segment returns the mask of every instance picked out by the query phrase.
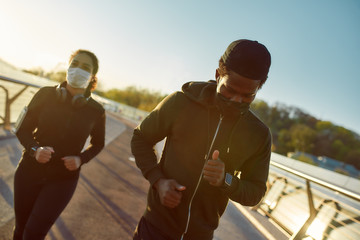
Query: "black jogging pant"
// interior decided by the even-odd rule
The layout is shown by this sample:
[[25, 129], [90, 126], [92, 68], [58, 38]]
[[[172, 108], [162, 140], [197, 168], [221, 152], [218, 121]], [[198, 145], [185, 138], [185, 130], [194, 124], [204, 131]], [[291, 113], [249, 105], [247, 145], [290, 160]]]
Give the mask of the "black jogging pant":
[[71, 199], [76, 188], [78, 180], [77, 178], [69, 180], [57, 181], [46, 181], [45, 179], [36, 181], [34, 179], [30, 179], [24, 171], [17, 169], [14, 178], [14, 199], [15, 221], [13, 240], [43, 240], [54, 223]]

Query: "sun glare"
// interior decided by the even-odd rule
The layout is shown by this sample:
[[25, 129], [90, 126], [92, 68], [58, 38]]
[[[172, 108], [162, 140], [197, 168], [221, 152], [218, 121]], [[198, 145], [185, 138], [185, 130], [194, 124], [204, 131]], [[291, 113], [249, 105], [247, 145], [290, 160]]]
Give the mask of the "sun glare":
[[306, 234], [310, 236], [314, 239], [322, 239], [323, 237], [323, 233], [326, 227], [326, 224], [319, 219], [315, 219], [308, 229], [306, 233]]

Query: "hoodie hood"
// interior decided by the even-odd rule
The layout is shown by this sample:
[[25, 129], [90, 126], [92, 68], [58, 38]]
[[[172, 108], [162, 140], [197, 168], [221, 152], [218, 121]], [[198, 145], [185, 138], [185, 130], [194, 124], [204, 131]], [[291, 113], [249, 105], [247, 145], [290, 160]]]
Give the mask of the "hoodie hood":
[[217, 83], [213, 80], [209, 80], [208, 82], [190, 82], [186, 83], [182, 86], [182, 90], [185, 95], [186, 96], [196, 102], [202, 105], [207, 106], [215, 105], [215, 99]]
[[[249, 110], [250, 104], [243, 103], [235, 108], [233, 106], [230, 101], [227, 101], [218, 96], [216, 90], [217, 84], [215, 80], [210, 80], [207, 82], [190, 82], [186, 83], [182, 86], [182, 90], [185, 95], [186, 96], [196, 102], [204, 106], [209, 107], [216, 107], [223, 115], [227, 115], [235, 117], [246, 114]], [[240, 104], [235, 104], [238, 105]]]

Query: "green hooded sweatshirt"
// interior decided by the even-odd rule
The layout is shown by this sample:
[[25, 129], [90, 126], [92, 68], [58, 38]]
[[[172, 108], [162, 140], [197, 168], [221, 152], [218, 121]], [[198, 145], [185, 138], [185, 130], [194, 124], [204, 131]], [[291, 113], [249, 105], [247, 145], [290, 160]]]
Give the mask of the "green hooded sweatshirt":
[[[166, 97], [143, 121], [134, 131], [131, 143], [132, 152], [135, 157], [137, 166], [141, 169], [143, 175], [150, 183], [147, 206], [144, 215], [147, 221], [159, 229], [171, 239], [180, 239], [184, 233], [184, 239], [212, 239], [214, 230], [217, 228], [220, 218], [224, 212], [229, 199], [247, 206], [256, 205], [266, 192], [266, 182], [268, 175], [271, 150], [271, 135], [268, 127], [257, 118], [248, 108], [235, 115], [226, 115], [222, 117], [216, 99], [216, 81], [208, 82], [189, 82], [184, 85], [181, 92], [176, 92]], [[214, 150], [219, 150], [219, 157], [225, 164], [225, 171], [234, 176], [230, 186], [214, 187], [202, 178], [202, 170], [206, 161]], [[173, 179], [187, 188], [182, 193], [181, 203], [176, 207], [172, 209], [162, 206], [157, 192], [153, 185], [160, 178]], [[160, 161], [158, 161], [154, 150], [154, 144], [166, 138], [165, 146]], [[213, 147], [209, 149], [212, 143], [215, 138]], [[195, 192], [198, 181], [199, 185]]]

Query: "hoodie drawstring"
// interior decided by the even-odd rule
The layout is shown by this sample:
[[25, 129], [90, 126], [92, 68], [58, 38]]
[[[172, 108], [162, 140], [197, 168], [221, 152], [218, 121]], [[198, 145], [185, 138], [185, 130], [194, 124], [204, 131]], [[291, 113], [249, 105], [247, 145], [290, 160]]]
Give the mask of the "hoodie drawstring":
[[[200, 184], [202, 178], [203, 168], [200, 175], [197, 184], [190, 201], [189, 204], [188, 213], [187, 222], [185, 230], [182, 235], [180, 239], [181, 240], [183, 240], [184, 235], [187, 233], [190, 221], [191, 214], [191, 210], [192, 202]], [[205, 160], [204, 167], [208, 157], [209, 156], [210, 156], [211, 151], [217, 135], [224, 116], [220, 115], [220, 119], [219, 121], [215, 132], [210, 146], [208, 152], [205, 156]]]

